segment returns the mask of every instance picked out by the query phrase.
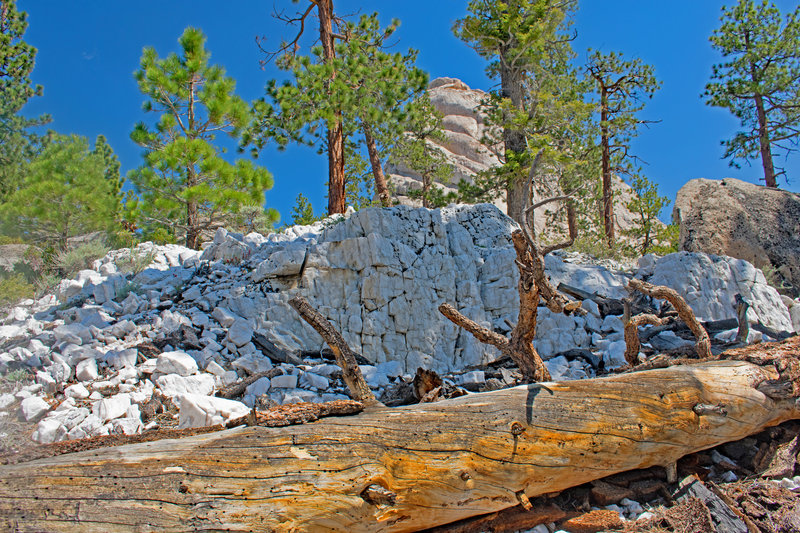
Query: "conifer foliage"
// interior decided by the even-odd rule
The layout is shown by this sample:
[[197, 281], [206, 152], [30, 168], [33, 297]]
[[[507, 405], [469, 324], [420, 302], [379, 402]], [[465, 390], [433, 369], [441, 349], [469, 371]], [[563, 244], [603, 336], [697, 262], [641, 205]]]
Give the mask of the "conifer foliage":
[[26, 241], [38, 243], [56, 250], [66, 250], [68, 238], [92, 232], [111, 229], [119, 202], [113, 181], [106, 179], [106, 165], [102, 156], [92, 151], [86, 139], [75, 135], [56, 135], [36, 158], [27, 166], [23, 180], [5, 203], [0, 206], [0, 213], [12, 232]]
[[614, 246], [616, 234], [613, 207], [612, 173], [634, 175], [635, 159], [630, 151], [631, 141], [637, 134], [640, 126], [650, 122], [640, 118], [637, 114], [660, 86], [660, 82], [656, 79], [653, 67], [638, 58], [626, 60], [621, 53], [612, 52], [605, 54], [595, 51], [590, 56], [587, 68], [590, 77], [595, 83], [595, 88], [599, 98], [601, 160], [602, 172], [602, 208], [605, 237], [609, 246]]
[[173, 53], [162, 59], [153, 48], [144, 48], [139, 70], [135, 74], [140, 90], [147, 98], [144, 111], [159, 113], [159, 120], [151, 127], [139, 122], [130, 137], [145, 149], [145, 164], [128, 175], [137, 196], [128, 202], [130, 213], [146, 231], [154, 233], [172, 232], [174, 236], [184, 236], [186, 247], [197, 248], [203, 233], [218, 227], [224, 218], [246, 206], [261, 206], [264, 202], [264, 191], [273, 187], [270, 172], [243, 158], [232, 164], [222, 157], [222, 149], [212, 143], [220, 132], [237, 140], [250, 119], [250, 105], [234, 94], [235, 80], [226, 76], [222, 67], [209, 64], [210, 54], [205, 48], [205, 37], [201, 31], [190, 27], [180, 36], [181, 55]]
[[38, 148], [37, 137], [28, 131], [30, 127], [47, 123], [50, 119], [46, 115], [33, 119], [26, 118], [18, 113], [32, 96], [42, 95], [42, 87], [31, 82], [30, 75], [34, 67], [36, 52], [35, 48], [22, 39], [27, 27], [27, 14], [16, 9], [16, 0], [0, 0], [0, 201], [9, 195], [18, 184], [22, 177], [22, 165]]
[[[588, 154], [583, 145], [587, 135], [585, 130], [592, 108], [583, 101], [584, 88], [570, 64], [574, 54], [571, 48], [570, 17], [577, 5], [576, 0], [471, 0], [468, 5], [468, 15], [455, 23], [454, 32], [490, 62], [486, 70], [490, 76], [499, 78], [500, 88], [487, 103], [488, 122], [499, 129], [503, 147], [498, 153], [504, 164], [483, 184], [477, 185], [477, 195], [498, 185], [505, 189], [508, 213], [515, 221], [522, 222], [530, 179], [541, 179], [540, 173], [561, 174], [565, 167], [574, 166]], [[493, 139], [488, 139], [490, 145], [497, 142]]]
[[707, 86], [704, 94], [707, 104], [728, 109], [740, 120], [743, 129], [722, 144], [726, 147], [725, 158], [731, 159], [731, 165], [738, 167], [741, 162], [761, 158], [765, 182], [768, 187], [777, 187], [777, 178], [785, 173], [783, 169], [775, 166], [774, 157], [780, 153], [787, 154], [796, 150], [800, 136], [800, 6], [783, 19], [774, 3], [764, 0], [758, 4], [752, 0], [739, 0], [736, 5], [723, 9], [720, 27], [709, 37], [713, 47], [722, 54], [725, 61], [713, 67], [712, 81]]
[[[266, 97], [255, 104], [255, 119], [245, 140], [258, 150], [271, 140], [284, 147], [291, 141], [317, 146], [329, 154], [329, 165], [334, 165], [332, 153], [341, 150], [344, 168], [352, 170], [344, 177], [343, 190], [339, 192], [336, 180], [329, 179], [329, 214], [343, 211], [338, 199], [341, 193], [343, 203], [348, 187], [347, 181], [360, 179], [352, 171], [360, 165], [346, 159], [360, 157], [358, 149], [360, 143], [365, 144], [376, 191], [382, 205], [390, 205], [390, 192], [382, 167], [383, 151], [401, 134], [402, 126], [410, 111], [409, 104], [424, 91], [428, 79], [426, 74], [414, 66], [417, 53], [412, 49], [403, 54], [384, 51], [386, 43], [400, 22], [396, 21], [381, 29], [377, 13], [361, 16], [357, 24], [338, 20], [338, 38], [332, 54], [324, 47], [313, 47], [310, 55], [287, 53], [279, 58], [278, 67], [291, 72], [293, 80], [279, 86], [275, 80], [269, 81]], [[331, 134], [334, 130], [341, 133], [343, 140], [341, 148], [333, 144]]]

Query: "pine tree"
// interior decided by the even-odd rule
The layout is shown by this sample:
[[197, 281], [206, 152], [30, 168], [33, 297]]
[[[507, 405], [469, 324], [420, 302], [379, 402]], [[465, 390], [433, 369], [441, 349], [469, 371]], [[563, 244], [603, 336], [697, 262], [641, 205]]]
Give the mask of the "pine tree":
[[48, 123], [50, 118], [46, 115], [33, 119], [22, 117], [19, 112], [31, 97], [42, 95], [42, 87], [31, 83], [30, 75], [34, 67], [36, 49], [22, 39], [27, 27], [27, 13], [16, 10], [16, 0], [0, 0], [0, 201], [11, 194], [22, 178], [22, 170], [25, 161], [29, 160], [41, 147], [41, 139], [30, 132], [27, 128]]
[[309, 225], [321, 219], [321, 217], [315, 215], [314, 212], [313, 207], [309, 200], [301, 193], [296, 197], [296, 204], [293, 208], [292, 221], [294, 225]]
[[613, 52], [605, 54], [596, 51], [590, 54], [587, 71], [595, 83], [595, 90], [599, 97], [601, 161], [602, 167], [602, 210], [606, 241], [610, 247], [614, 246], [616, 232], [614, 223], [613, 204], [612, 173], [631, 173], [634, 158], [630, 151], [631, 139], [637, 135], [639, 126], [651, 122], [638, 118], [637, 113], [644, 108], [645, 100], [651, 98], [661, 84], [655, 77], [653, 67], [644, 63], [639, 59], [625, 60], [622, 54]]
[[23, 239], [60, 250], [66, 249], [68, 238], [90, 232], [111, 229], [119, 199], [114, 190], [114, 184], [105, 177], [105, 163], [101, 156], [91, 151], [87, 140], [83, 137], [57, 135], [25, 169], [25, 178], [0, 207], [0, 216]]
[[478, 193], [498, 181], [505, 186], [508, 214], [518, 222], [522, 221], [532, 170], [536, 173], [547, 169], [549, 156], [554, 154], [553, 148], [562, 143], [557, 137], [564, 132], [563, 125], [583, 121], [572, 114], [587, 114], [580, 92], [567, 86], [576, 80], [568, 63], [573, 55], [570, 45], [570, 16], [578, 3], [573, 0], [471, 0], [468, 6], [469, 14], [456, 22], [454, 29], [456, 35], [473, 47], [481, 56], [491, 61], [486, 71], [491, 77], [500, 77], [500, 91], [492, 94], [489, 104], [490, 121], [501, 131], [504, 164], [486, 184], [478, 184]]
[[240, 159], [232, 164], [221, 157], [221, 149], [212, 144], [220, 131], [237, 140], [250, 119], [249, 106], [234, 93], [236, 81], [226, 76], [222, 67], [209, 64], [210, 53], [204, 47], [205, 37], [199, 29], [187, 28], [179, 39], [183, 55], [173, 53], [161, 60], [153, 48], [144, 48], [139, 71], [135, 75], [141, 92], [149, 98], [144, 105], [144, 111], [160, 113], [158, 121], [152, 129], [143, 123], [138, 123], [130, 137], [146, 149], [144, 165], [128, 175], [138, 197], [128, 202], [132, 215], [151, 231], [161, 228], [161, 233], [185, 232], [186, 247], [199, 248], [201, 235], [218, 226], [225, 217], [245, 206], [264, 204], [264, 191], [272, 187], [272, 177], [265, 169], [255, 166], [251, 161]]
[[662, 224], [658, 221], [658, 217], [663, 208], [670, 204], [669, 197], [658, 195], [658, 186], [638, 171], [632, 176], [631, 187], [635, 196], [627, 203], [626, 208], [637, 217], [634, 226], [625, 232], [630, 237], [634, 239], [638, 244], [633, 251], [635, 255], [643, 255], [649, 253], [655, 246], [657, 240], [663, 240], [666, 234], [662, 228]]
[[764, 0], [758, 5], [752, 0], [739, 0], [735, 6], [723, 9], [722, 24], [710, 37], [711, 45], [722, 54], [726, 61], [713, 67], [712, 82], [707, 84], [705, 94], [707, 104], [728, 109], [740, 120], [743, 130], [735, 134], [733, 138], [723, 142], [726, 149], [724, 157], [731, 159], [731, 165], [738, 167], [740, 161], [748, 161], [760, 157], [767, 187], [777, 187], [777, 177], [785, 174], [785, 170], [775, 166], [774, 159], [776, 153], [788, 154], [796, 150], [800, 133], [800, 28], [800, 6], [782, 20], [780, 12], [774, 3]]
[[399, 136], [391, 152], [391, 161], [396, 165], [400, 165], [420, 175], [422, 179], [422, 188], [418, 191], [408, 191], [410, 198], [420, 197], [423, 207], [430, 208], [442, 207], [458, 199], [456, 193], [445, 193], [441, 188], [434, 185], [435, 182], [449, 182], [453, 174], [453, 170], [441, 150], [436, 147], [434, 143], [443, 141], [442, 116], [433, 106], [428, 95], [424, 93], [412, 105], [413, 111], [404, 123], [404, 133]]
[[[246, 140], [258, 150], [272, 139], [282, 147], [293, 141], [318, 146], [321, 151], [328, 151], [330, 163], [331, 140], [329, 136], [333, 121], [342, 137], [341, 149], [343, 165], [351, 170], [361, 164], [348, 162], [359, 151], [351, 143], [356, 136], [366, 147], [377, 193], [383, 206], [390, 206], [390, 193], [382, 168], [382, 153], [400, 133], [402, 123], [408, 113], [408, 104], [427, 86], [427, 75], [415, 67], [416, 51], [410, 50], [404, 54], [386, 52], [383, 47], [398, 25], [397, 21], [382, 29], [375, 13], [362, 16], [357, 24], [340, 22], [340, 41], [336, 43], [334, 56], [330, 60], [324, 47], [314, 47], [309, 57], [295, 53], [282, 56], [278, 63], [281, 68], [292, 72], [293, 81], [279, 86], [274, 80], [268, 84], [266, 97], [254, 105], [256, 117]], [[360, 180], [360, 176], [346, 173], [343, 195], [351, 197], [354, 187], [360, 190], [361, 185], [345, 182]], [[342, 211], [332, 210], [338, 193], [329, 180], [329, 214]]]

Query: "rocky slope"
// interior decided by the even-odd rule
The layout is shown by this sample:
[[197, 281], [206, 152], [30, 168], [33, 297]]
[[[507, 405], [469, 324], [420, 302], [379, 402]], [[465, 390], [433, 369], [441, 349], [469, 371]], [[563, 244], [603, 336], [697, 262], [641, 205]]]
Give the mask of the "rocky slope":
[[[348, 342], [369, 361], [361, 369], [378, 396], [419, 367], [433, 369], [476, 391], [484, 386], [487, 374], [474, 366], [493, 361], [499, 354], [456, 328], [436, 311], [439, 304], [446, 301], [474, 320], [506, 333], [518, 310], [517, 277], [510, 237], [515, 224], [492, 205], [477, 205], [431, 210], [406, 207], [367, 209], [305, 227], [293, 227], [280, 234], [243, 236], [219, 230], [213, 242], [201, 253], [178, 246], [139, 245], [134, 254], [152, 253], [152, 263], [137, 273], [122, 270], [131, 265], [130, 250], [115, 250], [72, 279], [60, 283], [55, 294], [16, 306], [0, 327], [0, 373], [23, 368], [35, 373], [36, 383], [14, 393], [0, 394], [0, 412], [39, 424], [33, 439], [44, 442], [112, 433], [135, 433], [162, 423], [151, 411], [153, 398], [167, 398], [180, 407], [179, 426], [190, 427], [218, 423], [246, 413], [250, 406], [346, 398], [338, 369], [320, 358], [323, 341], [286, 303], [299, 292], [339, 328]], [[611, 269], [570, 253], [547, 256], [550, 279], [612, 298], [624, 297], [630, 275], [675, 288], [685, 296], [701, 320], [734, 318], [733, 297], [741, 293], [752, 305], [749, 318], [777, 331], [792, 331], [791, 319], [778, 294], [752, 265], [739, 259], [683, 252], [660, 258], [645, 256], [635, 272]], [[537, 345], [555, 380], [592, 377], [600, 360], [608, 369], [625, 363], [621, 317], [603, 314], [587, 300], [585, 317], [555, 315], [540, 307]], [[214, 392], [249, 375], [275, 368], [274, 373], [249, 385], [240, 402], [214, 397]], [[673, 347], [690, 342], [664, 332], [650, 341], [654, 347]]]

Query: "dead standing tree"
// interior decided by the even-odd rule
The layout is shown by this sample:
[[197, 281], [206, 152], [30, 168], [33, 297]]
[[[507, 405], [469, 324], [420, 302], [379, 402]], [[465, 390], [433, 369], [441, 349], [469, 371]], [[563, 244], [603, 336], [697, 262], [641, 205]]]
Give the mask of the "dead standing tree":
[[[530, 199], [533, 195], [533, 180], [531, 179], [523, 217], [525, 221], [520, 230], [515, 230], [511, 236], [517, 257], [516, 262], [520, 275], [518, 286], [520, 305], [517, 324], [512, 329], [510, 339], [478, 324], [463, 315], [449, 304], [444, 303], [439, 306], [440, 312], [452, 322], [468, 331], [480, 342], [493, 345], [504, 354], [509, 356], [519, 367], [525, 380], [529, 382], [550, 381], [550, 374], [532, 343], [536, 334], [537, 317], [539, 301], [543, 300], [548, 309], [555, 313], [570, 313], [580, 308], [580, 303], [569, 300], [552, 285], [546, 275], [544, 257], [551, 252], [571, 246], [576, 238], [575, 212], [568, 196], [560, 196], [546, 199], [530, 206]], [[566, 200], [569, 220], [569, 239], [561, 243], [542, 247], [537, 243], [532, 221], [535, 209], [551, 202]], [[540, 160], [541, 152], [535, 159], [529, 175], [533, 177]]]

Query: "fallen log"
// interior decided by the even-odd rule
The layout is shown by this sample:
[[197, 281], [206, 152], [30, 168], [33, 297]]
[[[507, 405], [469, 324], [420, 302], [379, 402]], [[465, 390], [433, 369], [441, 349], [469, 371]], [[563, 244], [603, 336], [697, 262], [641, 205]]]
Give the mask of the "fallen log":
[[[196, 436], [97, 449], [0, 467], [0, 523], [15, 531], [246, 530], [269, 531], [413, 531], [499, 510], [619, 472], [658, 465], [668, 466], [684, 455], [741, 438], [800, 415], [797, 403], [799, 337], [734, 353], [740, 360], [709, 361], [582, 381], [534, 384], [425, 404], [395, 408], [375, 407], [354, 416], [329, 418], [306, 424], [286, 427], [242, 427]], [[770, 384], [766, 390], [783, 390], [773, 398], [759, 390]], [[772, 386], [790, 380], [789, 388]]]

